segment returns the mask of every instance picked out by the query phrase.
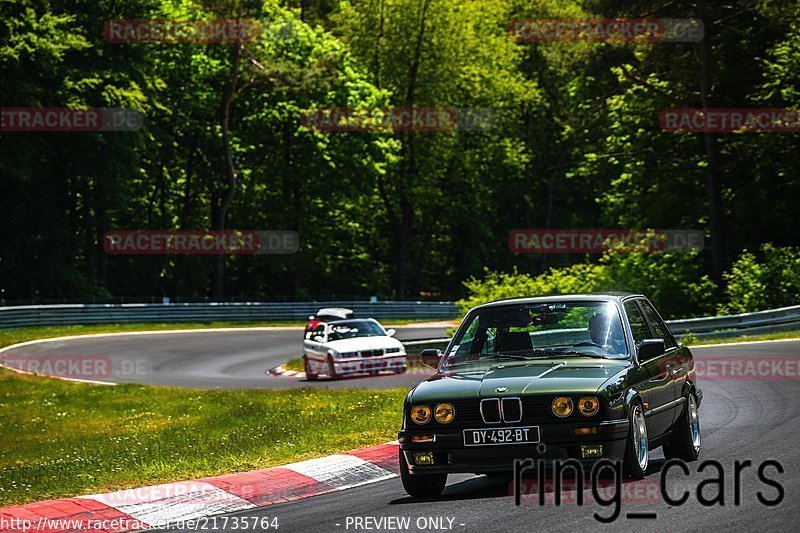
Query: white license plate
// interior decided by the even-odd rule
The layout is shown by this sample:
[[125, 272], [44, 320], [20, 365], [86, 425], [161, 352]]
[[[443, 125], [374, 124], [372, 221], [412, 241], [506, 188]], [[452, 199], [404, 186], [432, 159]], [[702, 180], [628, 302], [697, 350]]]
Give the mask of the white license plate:
[[465, 446], [477, 446], [519, 444], [537, 443], [540, 441], [539, 426], [528, 426], [526, 427], [492, 428], [470, 429], [463, 430], [464, 442]]

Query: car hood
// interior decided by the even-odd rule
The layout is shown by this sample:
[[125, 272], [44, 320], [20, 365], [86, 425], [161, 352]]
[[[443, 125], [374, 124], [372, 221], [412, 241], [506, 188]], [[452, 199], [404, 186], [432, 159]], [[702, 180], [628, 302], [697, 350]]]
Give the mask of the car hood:
[[378, 349], [397, 348], [404, 349], [402, 343], [396, 339], [386, 336], [374, 336], [372, 337], [359, 337], [347, 339], [343, 339], [326, 343], [325, 347], [341, 353], [353, 352], [357, 351]]
[[497, 396], [499, 388], [508, 388], [501, 394], [508, 395], [574, 393], [595, 393], [608, 380], [629, 366], [630, 362], [626, 360], [606, 360], [578, 358], [557, 360], [484, 364], [474, 364], [462, 369], [445, 370], [420, 383], [412, 392], [411, 401], [415, 402], [480, 398]]

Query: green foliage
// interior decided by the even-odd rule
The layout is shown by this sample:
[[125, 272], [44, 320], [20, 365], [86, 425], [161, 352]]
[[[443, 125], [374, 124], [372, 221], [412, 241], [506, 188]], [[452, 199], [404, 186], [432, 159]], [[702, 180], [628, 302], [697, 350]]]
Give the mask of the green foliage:
[[[617, 288], [645, 291], [676, 315], [710, 310], [710, 284], [703, 276], [722, 250], [726, 261], [769, 240], [781, 246], [798, 246], [794, 221], [800, 198], [800, 153], [794, 134], [716, 135], [724, 247], [710, 234], [714, 257], [608, 257], [594, 267], [569, 267], [581, 258], [565, 255], [542, 257], [511, 254], [505, 244], [510, 228], [710, 228], [709, 153], [701, 134], [661, 132], [657, 113], [667, 107], [699, 107], [700, 54], [695, 43], [515, 43], [508, 35], [508, 22], [520, 18], [580, 18], [700, 15], [701, 4], [709, 9], [710, 102], [718, 107], [798, 107], [800, 103], [800, 5], [795, 1], [713, 3], [597, 0], [573, 3], [550, 0], [433, 0], [125, 0], [7, 0], [0, 3], [0, 99], [3, 107], [130, 107], [145, 114], [140, 132], [70, 133], [3, 133], [0, 148], [1, 211], [0, 240], [8, 251], [0, 259], [1, 300], [169, 295], [209, 297], [214, 256], [106, 256], [101, 235], [109, 229], [210, 229], [226, 190], [226, 159], [220, 121], [222, 103], [235, 73], [240, 81], [230, 112], [230, 152], [239, 178], [226, 220], [228, 229], [293, 229], [301, 234], [301, 252], [294, 256], [234, 256], [226, 258], [226, 296], [242, 298], [357, 296], [450, 298], [464, 294], [463, 281], [490, 271], [531, 273], [519, 289], [529, 292]], [[445, 107], [493, 110], [496, 123], [485, 131], [347, 133], [310, 131], [299, 126], [302, 110], [340, 107], [366, 109], [394, 107]], [[262, 39], [244, 45], [238, 69], [233, 68], [236, 47], [220, 44], [111, 44], [103, 39], [103, 21], [114, 19], [209, 19], [241, 16], [260, 20]]]
[[601, 257], [598, 284], [602, 290], [633, 292], [646, 295], [664, 316], [670, 318], [680, 318], [690, 316], [706, 316], [713, 314], [716, 286], [703, 271], [703, 266], [695, 253], [639, 253], [610, 252]]
[[459, 309], [463, 312], [476, 305], [504, 298], [522, 297], [572, 293], [617, 291], [642, 293], [652, 300], [662, 314], [670, 318], [689, 316], [701, 316], [712, 311], [714, 284], [703, 274], [694, 254], [679, 254], [609, 251], [596, 263], [578, 263], [564, 268], [554, 268], [536, 277], [514, 271], [510, 274], [486, 271], [484, 279], [471, 279], [464, 283], [470, 294], [458, 302]]
[[764, 244], [757, 255], [748, 251], [743, 252], [725, 275], [727, 284], [725, 290], [726, 302], [720, 306], [720, 313], [731, 314], [750, 312], [800, 304], [800, 248], [786, 247], [777, 247], [770, 244]]
[[491, 272], [487, 268], [484, 279], [473, 278], [463, 283], [469, 291], [469, 296], [457, 302], [460, 311], [464, 313], [472, 307], [499, 299], [585, 292], [601, 290], [598, 281], [601, 269], [599, 265], [587, 263], [579, 263], [565, 268], [554, 268], [538, 276], [532, 276], [528, 274], [520, 274], [516, 270], [512, 273]]

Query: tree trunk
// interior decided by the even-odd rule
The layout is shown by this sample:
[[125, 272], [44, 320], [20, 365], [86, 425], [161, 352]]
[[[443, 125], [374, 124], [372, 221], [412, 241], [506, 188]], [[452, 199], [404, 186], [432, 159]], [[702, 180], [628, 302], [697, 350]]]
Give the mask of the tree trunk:
[[[397, 299], [402, 300], [406, 298], [407, 266], [414, 219], [414, 208], [412, 202], [413, 186], [411, 186], [416, 177], [415, 152], [415, 137], [413, 132], [402, 134], [403, 152], [400, 179], [397, 190], [400, 201], [400, 227], [397, 235], [398, 243], [396, 252], [395, 285], [395, 295]], [[409, 66], [409, 80], [403, 105], [407, 108], [413, 108], [419, 73], [422, 60], [422, 46], [425, 38], [426, 30], [427, 13], [430, 5], [430, 0], [425, 0], [421, 8], [419, 32], [416, 40], [414, 53]]]
[[[722, 277], [725, 266], [725, 237], [722, 192], [722, 166], [718, 134], [711, 132], [704, 132], [704, 141], [708, 163], [706, 187], [709, 206], [709, 216], [711, 240], [712, 278], [721, 289]], [[701, 105], [704, 110], [712, 107], [712, 84], [711, 80], [713, 65], [712, 46], [710, 41], [713, 23], [707, 12], [707, 4], [705, 0], [700, 3], [703, 22], [707, 32], [704, 38], [699, 44], [699, 52], [700, 70], [699, 77]]]
[[[239, 67], [241, 56], [241, 47], [238, 43], [231, 46], [231, 74], [229, 87], [223, 101], [221, 116], [221, 124], [223, 148], [225, 156], [225, 186], [216, 209], [213, 212], [214, 219], [212, 223], [215, 230], [225, 230], [228, 211], [234, 198], [238, 181], [237, 175], [233, 160], [230, 142], [230, 115], [232, 104], [236, 95], [239, 75]], [[212, 295], [214, 300], [221, 301], [224, 296], [225, 254], [218, 253], [215, 257], [214, 281]]]

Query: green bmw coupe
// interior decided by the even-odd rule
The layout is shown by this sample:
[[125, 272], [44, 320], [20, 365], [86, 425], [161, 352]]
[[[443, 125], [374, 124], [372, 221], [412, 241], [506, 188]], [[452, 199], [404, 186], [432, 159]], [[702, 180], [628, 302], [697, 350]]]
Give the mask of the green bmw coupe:
[[572, 458], [589, 463], [606, 458], [621, 461], [627, 476], [641, 479], [648, 469], [648, 452], [662, 445], [666, 457], [696, 460], [700, 450], [699, 405], [701, 401], [691, 351], [677, 342], [651, 303], [642, 294], [608, 293], [503, 300], [479, 306], [469, 311], [444, 353], [438, 350], [423, 350], [423, 362], [437, 368], [437, 373], [416, 386], [405, 399], [403, 426], [399, 433], [401, 478], [405, 489], [413, 497], [429, 497], [441, 494], [449, 473], [511, 473], [515, 459], [555, 460]]

